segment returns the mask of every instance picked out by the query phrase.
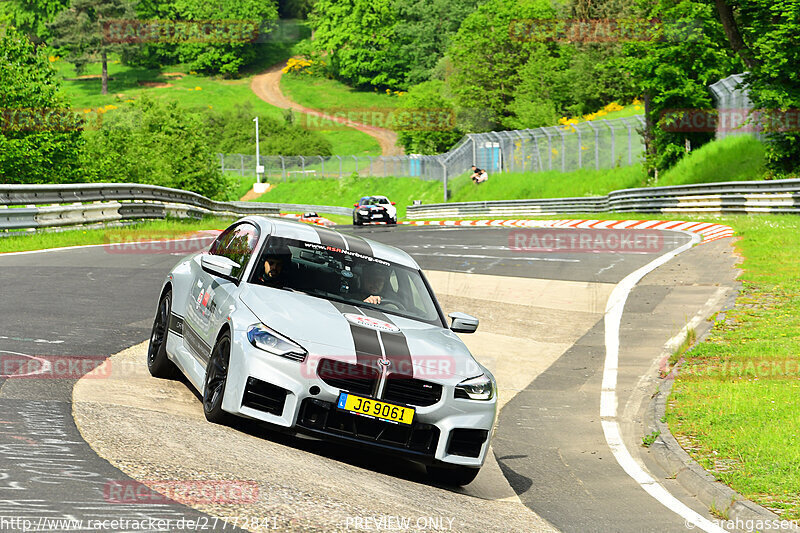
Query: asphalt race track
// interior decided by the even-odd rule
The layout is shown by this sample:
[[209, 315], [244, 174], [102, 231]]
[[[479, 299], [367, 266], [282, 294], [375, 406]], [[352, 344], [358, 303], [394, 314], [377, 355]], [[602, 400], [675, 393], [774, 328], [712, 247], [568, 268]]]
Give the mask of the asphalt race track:
[[[200, 403], [184, 383], [142, 379], [142, 389], [185, 401], [178, 408], [148, 409], [148, 394], [141, 394], [135, 406], [120, 399], [73, 408], [73, 389], [81, 373], [56, 379], [8, 377], [5, 369], [36, 357], [97, 361], [147, 340], [162, 278], [180, 257], [166, 253], [118, 253], [104, 246], [49, 252], [0, 256], [3, 305], [0, 309], [0, 357], [5, 365], [0, 371], [0, 520], [27, 519], [40, 530], [64, 530], [46, 519], [109, 520], [124, 518], [143, 521], [138, 530], [236, 531], [232, 523], [220, 521], [226, 509], [183, 505], [155, 495], [151, 503], [121, 504], [108, 495], [114, 487], [149, 479], [201, 479], [203, 464], [219, 476], [256, 457], [265, 457], [264, 492], [272, 496], [274, 522], [237, 523], [250, 530], [376, 530], [376, 525], [352, 517], [380, 516], [441, 517], [410, 529], [465, 531], [548, 530], [548, 523], [560, 531], [686, 531], [684, 520], [645, 492], [615, 461], [600, 426], [600, 394], [605, 350], [603, 314], [607, 297], [615, 284], [662, 253], [688, 243], [688, 235], [662, 231], [662, 248], [656, 253], [515, 252], [508, 249], [510, 228], [373, 227], [343, 229], [408, 250], [428, 273], [445, 311], [463, 310], [481, 317], [481, 326], [468, 345], [498, 376], [504, 401], [493, 443], [496, 476], [488, 466], [475, 483], [458, 491], [432, 486], [410, 464], [388, 465], [381, 458], [278, 434], [255, 424], [220, 429], [197, 418]], [[629, 418], [622, 435], [628, 449], [678, 500], [709, 519], [710, 514], [650, 460], [640, 446], [641, 418], [654, 368], [666, 342], [709, 301], [719, 306], [734, 286], [734, 259], [728, 238], [692, 248], [645, 277], [631, 293], [622, 318], [618, 410]], [[174, 463], [184, 452], [183, 437], [203, 451], [192, 456], [196, 469], [178, 470]], [[135, 448], [118, 444], [128, 429], [141, 428]], [[290, 516], [291, 501], [303, 502], [304, 515]], [[21, 522], [4, 522], [1, 530], [23, 530]], [[86, 421], [82, 436], [72, 415]], [[240, 452], [242, 459], [231, 465], [224, 461]], [[106, 530], [134, 530], [130, 523]], [[155, 516], [165, 522], [143, 522]], [[120, 388], [120, 398], [133, 390]], [[252, 448], [237, 450], [234, 442]], [[92, 447], [83, 438], [91, 433]]]

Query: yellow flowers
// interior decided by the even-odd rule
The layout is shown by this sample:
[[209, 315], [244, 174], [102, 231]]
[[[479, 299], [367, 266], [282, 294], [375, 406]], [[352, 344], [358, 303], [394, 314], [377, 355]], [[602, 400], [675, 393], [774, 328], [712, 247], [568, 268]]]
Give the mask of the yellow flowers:
[[394, 91], [390, 89], [386, 89], [385, 91], [388, 96], [392, 96], [401, 97], [407, 93], [404, 91]]
[[[563, 126], [562, 130], [575, 132], [576, 130], [574, 125], [580, 122], [596, 120], [606, 116], [611, 113], [621, 111], [625, 109], [625, 107], [616, 102], [611, 102], [596, 112], [583, 115], [580, 117], [563, 117], [557, 122]], [[634, 105], [637, 102], [642, 103], [637, 100], [634, 100]]]
[[191, 75], [196, 75], [197, 73], [196, 71], [190, 70], [189, 73]]
[[48, 58], [49, 62], [52, 63], [56, 62], [60, 60], [60, 58], [56, 56], [50, 55]]
[[611, 103], [607, 105], [602, 109], [605, 111], [609, 113], [620, 111], [624, 109], [624, 107], [616, 102], [611, 102]]
[[311, 73], [310, 68], [314, 63], [312, 60], [301, 58], [290, 58], [287, 62], [287, 64], [282, 70], [283, 73], [295, 73], [299, 74], [306, 73]]
[[201, 91], [202, 89], [202, 87], [198, 86], [197, 86], [193, 89], [196, 91]]

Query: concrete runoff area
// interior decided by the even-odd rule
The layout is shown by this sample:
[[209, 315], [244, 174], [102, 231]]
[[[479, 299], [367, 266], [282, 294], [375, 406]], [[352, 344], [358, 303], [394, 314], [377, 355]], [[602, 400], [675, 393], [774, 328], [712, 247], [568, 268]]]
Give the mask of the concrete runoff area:
[[[602, 316], [608, 292], [621, 277], [653, 257], [604, 254], [571, 254], [559, 262], [546, 262], [553, 254], [532, 257], [529, 264], [490, 247], [504, 243], [504, 229], [449, 229], [438, 232], [377, 227], [360, 233], [417, 252], [440, 254], [419, 256], [446, 311], [465, 311], [481, 318], [477, 334], [462, 336], [472, 352], [498, 376], [502, 405], [493, 453], [475, 483], [457, 491], [431, 486], [420, 466], [352, 448], [290, 437], [244, 420], [233, 429], [215, 426], [204, 421], [200, 401], [186, 383], [151, 379], [144, 364], [143, 349], [111, 359], [112, 373], [106, 380], [82, 379], [75, 392], [74, 416], [81, 434], [69, 415], [73, 380], [0, 380], [0, 402], [8, 413], [47, 409], [53, 436], [70, 435], [72, 454], [94, 473], [92, 480], [66, 479], [44, 486], [23, 462], [2, 465], [0, 475], [25, 481], [37, 495], [34, 511], [112, 517], [129, 512], [150, 513], [148, 506], [109, 505], [94, 488], [110, 479], [136, 479], [254, 479], [261, 488], [259, 503], [242, 507], [269, 511], [266, 530], [357, 530], [356, 519], [392, 516], [436, 519], [456, 531], [548, 530], [546, 519], [563, 531], [658, 531], [671, 529], [676, 517], [638, 488], [619, 478], [619, 468], [604, 469], [568, 455], [579, 448], [613, 462], [606, 443], [583, 440], [600, 420], [590, 384], [602, 371]], [[99, 248], [2, 258], [7, 300], [19, 303], [0, 311], [6, 330], [0, 338], [0, 350], [47, 355], [115, 353], [148, 337], [161, 277], [179, 258], [171, 255], [118, 256]], [[653, 383], [630, 380], [655, 372], [652, 364], [663, 356], [658, 348], [719, 290], [733, 274], [729, 240], [693, 248], [648, 276], [630, 296], [623, 318], [618, 412], [635, 423], [622, 426], [626, 445], [667, 487], [671, 483], [637, 449], [637, 402]], [[41, 419], [19, 420], [6, 414], [0, 430], [4, 442], [35, 454], [42, 432]], [[103, 401], [81, 401], [81, 391], [116, 383]], [[199, 511], [175, 504], [167, 506], [172, 516], [205, 516]], [[496, 280], [497, 275], [514, 283], [530, 282], [521, 294]], [[626, 522], [627, 515], [636, 508], [653, 520]], [[211, 511], [232, 517], [239, 508], [227, 504]], [[189, 453], [195, 455], [171, 467], [170, 456]], [[676, 246], [687, 239], [674, 233], [664, 242]], [[81, 438], [82, 434], [110, 464], [96, 456]], [[487, 250], [463, 249], [466, 240]], [[572, 303], [565, 292], [584, 292]], [[602, 491], [599, 478], [612, 474]], [[446, 269], [464, 272], [454, 275], [433, 271]], [[626, 500], [624, 496], [637, 491], [642, 495]], [[659, 283], [647, 283], [662, 274]]]
[[[105, 379], [84, 378], [74, 387], [73, 404], [75, 420], [83, 436], [100, 455], [135, 479], [148, 480], [164, 475], [257, 481], [266, 497], [255, 504], [236, 506], [195, 506], [198, 510], [213, 516], [275, 516], [281, 528], [304, 530], [347, 530], [354, 517], [384, 515], [422, 517], [434, 516], [454, 518], [453, 531], [549, 531], [549, 525], [520, 503], [491, 454], [475, 482], [456, 491], [430, 486], [418, 464], [386, 458], [377, 454], [367, 463], [351, 462], [352, 448], [288, 437], [254, 423], [244, 423], [244, 432], [206, 423], [198, 397], [185, 382], [154, 379], [146, 370], [146, 342], [109, 358], [110, 370], [100, 370]], [[461, 336], [475, 356], [494, 373], [498, 381], [501, 407], [531, 382], [601, 318], [604, 301], [613, 285], [483, 276], [454, 273], [427, 272], [445, 310], [459, 310], [483, 317], [478, 333]], [[515, 338], [507, 324], [526, 323]], [[521, 288], [533, 295], [527, 302], [519, 296]], [[302, 491], [302, 496], [278, 488], [289, 486]], [[363, 497], [370, 494], [382, 494], [378, 500]], [[334, 512], [318, 513], [319, 505]], [[557, 311], [556, 304], [572, 309]], [[502, 313], [495, 307], [508, 305]]]

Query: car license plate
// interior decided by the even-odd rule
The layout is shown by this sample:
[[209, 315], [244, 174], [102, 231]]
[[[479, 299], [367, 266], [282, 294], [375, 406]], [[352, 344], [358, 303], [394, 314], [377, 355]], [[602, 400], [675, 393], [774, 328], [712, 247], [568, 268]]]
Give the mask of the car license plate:
[[382, 214], [374, 214], [373, 213], [372, 218], [383, 218], [384, 215]]
[[337, 403], [337, 407], [343, 410], [392, 422], [409, 425], [412, 423], [415, 411], [413, 408], [400, 406], [341, 392]]

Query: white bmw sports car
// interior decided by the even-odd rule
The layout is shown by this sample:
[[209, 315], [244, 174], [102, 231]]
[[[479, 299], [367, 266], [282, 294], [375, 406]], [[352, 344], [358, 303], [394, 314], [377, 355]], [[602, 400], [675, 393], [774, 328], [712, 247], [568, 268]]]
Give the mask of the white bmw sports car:
[[310, 225], [260, 217], [246, 217], [224, 230], [207, 251], [182, 259], [167, 276], [161, 292], [148, 351], [148, 367], [153, 377], [175, 377], [176, 366], [202, 395], [206, 419], [223, 424], [231, 414], [256, 419], [322, 439], [336, 440], [400, 454], [426, 465], [429, 475], [439, 482], [462, 485], [472, 481], [485, 460], [496, 416], [496, 383], [490, 372], [476, 361], [456, 334], [475, 332], [479, 320], [462, 313], [451, 313], [449, 326], [418, 264], [405, 252], [383, 244]]

